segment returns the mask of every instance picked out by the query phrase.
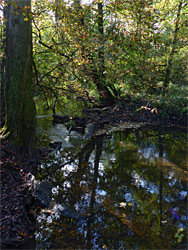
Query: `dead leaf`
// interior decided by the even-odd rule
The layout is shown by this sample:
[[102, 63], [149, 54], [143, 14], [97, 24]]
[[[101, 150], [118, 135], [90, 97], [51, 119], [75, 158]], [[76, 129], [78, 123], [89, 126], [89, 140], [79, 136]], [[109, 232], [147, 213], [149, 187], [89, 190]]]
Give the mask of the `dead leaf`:
[[156, 112], [154, 113], [158, 114], [158, 112], [157, 108], [153, 108], [151, 111], [151, 113], [152, 113]]
[[2, 230], [6, 228], [7, 226], [6, 225], [2, 227], [1, 226], [0, 230]]

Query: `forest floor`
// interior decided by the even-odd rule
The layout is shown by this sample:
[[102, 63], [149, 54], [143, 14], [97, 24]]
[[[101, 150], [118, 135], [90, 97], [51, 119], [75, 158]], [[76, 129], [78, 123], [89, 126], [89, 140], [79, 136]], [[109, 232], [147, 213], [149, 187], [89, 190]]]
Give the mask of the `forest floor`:
[[24, 162], [17, 161], [15, 153], [8, 149], [7, 145], [7, 141], [2, 142], [0, 147], [1, 153], [1, 158], [0, 162], [1, 166], [0, 175], [0, 186], [1, 190], [0, 199], [1, 222], [0, 229], [0, 249], [32, 249], [33, 244], [34, 240], [34, 218], [36, 205], [34, 203], [33, 192], [34, 176], [31, 170], [37, 167], [28, 163], [26, 157]]

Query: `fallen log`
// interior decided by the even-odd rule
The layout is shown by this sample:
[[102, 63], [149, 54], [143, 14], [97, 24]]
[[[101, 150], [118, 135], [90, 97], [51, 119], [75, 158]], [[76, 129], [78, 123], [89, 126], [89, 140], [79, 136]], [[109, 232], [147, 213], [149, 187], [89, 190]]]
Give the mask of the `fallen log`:
[[53, 114], [54, 122], [59, 123], [65, 123], [69, 121], [70, 119], [68, 115], [63, 116], [55, 114]]

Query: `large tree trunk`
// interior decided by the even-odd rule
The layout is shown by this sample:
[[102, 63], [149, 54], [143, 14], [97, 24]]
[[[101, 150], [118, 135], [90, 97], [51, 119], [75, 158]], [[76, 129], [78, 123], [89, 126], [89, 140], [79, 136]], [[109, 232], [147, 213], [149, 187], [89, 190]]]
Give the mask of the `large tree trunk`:
[[[0, 43], [1, 56], [1, 60], [0, 77], [0, 82], [1, 86], [0, 87], [1, 91], [0, 98], [0, 122], [1, 128], [4, 127], [5, 123], [6, 112], [5, 111], [5, 88], [4, 77], [5, 71], [4, 73], [5, 67], [5, 56], [4, 52], [5, 46], [5, 40], [4, 36], [5, 32], [5, 23], [2, 19], [0, 22], [0, 33], [1, 39], [0, 37], [1, 45]], [[5, 6], [3, 9], [3, 16], [6, 16], [6, 12], [7, 8]]]
[[6, 37], [6, 50], [5, 79], [6, 114], [6, 127], [9, 134], [9, 142], [11, 146], [19, 155], [24, 153], [33, 154], [35, 138], [35, 107], [33, 99], [32, 80], [32, 34], [31, 15], [30, 11], [31, 5], [31, 0], [23, 0], [8, 4], [7, 10]]

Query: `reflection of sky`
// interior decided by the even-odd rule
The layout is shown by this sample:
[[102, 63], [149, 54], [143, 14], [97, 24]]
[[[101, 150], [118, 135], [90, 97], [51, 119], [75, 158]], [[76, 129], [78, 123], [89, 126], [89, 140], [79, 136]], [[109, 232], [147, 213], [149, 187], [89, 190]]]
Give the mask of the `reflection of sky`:
[[70, 164], [68, 164], [64, 166], [60, 169], [64, 172], [64, 177], [67, 177], [70, 173], [75, 172], [76, 172], [76, 171], [78, 167]]
[[157, 158], [159, 157], [159, 153], [156, 147], [156, 145], [150, 144], [149, 146], [143, 145], [140, 149], [139, 147], [138, 151], [144, 158], [148, 159], [152, 159]]
[[133, 202], [133, 199], [131, 193], [126, 193], [125, 196], [125, 201], [128, 202]]
[[179, 193], [182, 200], [183, 199], [187, 196], [187, 191], [182, 191]]
[[[93, 216], [94, 223], [102, 223], [103, 217], [97, 216], [103, 213], [106, 209], [102, 202], [109, 200], [106, 198], [109, 198], [113, 203], [112, 208], [113, 206], [118, 211], [126, 207], [126, 209], [131, 207], [130, 219], [137, 208], [141, 211], [144, 206], [142, 204], [148, 201], [140, 200], [137, 196], [136, 190], [142, 191], [153, 195], [148, 196], [155, 197], [157, 202], [159, 198], [159, 180], [151, 182], [148, 177], [146, 172], [146, 176], [144, 171], [137, 170], [136, 166], [130, 171], [133, 182], [131, 183], [133, 188], [129, 187], [126, 178], [122, 186], [114, 187], [114, 192], [111, 198], [111, 190], [108, 190], [108, 185], [105, 185], [106, 175], [108, 172], [106, 169], [113, 171], [113, 165], [112, 161], [117, 161], [115, 148], [114, 143], [112, 148], [112, 140], [105, 138], [103, 145], [103, 151], [99, 162], [97, 182], [95, 189], [94, 212], [94, 218]], [[86, 215], [90, 213], [92, 189], [92, 181], [94, 177], [94, 166], [96, 154], [96, 147], [91, 154], [89, 160], [89, 167], [87, 170], [87, 175], [83, 174], [82, 178], [80, 178], [80, 186], [83, 186], [87, 191], [79, 195], [79, 200], [75, 201], [74, 209], [79, 213]], [[83, 142], [82, 136], [76, 133], [67, 138], [67, 130], [63, 125], [51, 127], [50, 137], [59, 141], [64, 141], [75, 147], [75, 144], [80, 145], [80, 149]], [[142, 142], [138, 151], [138, 156], [141, 155], [140, 161], [148, 163], [150, 159], [154, 162], [159, 156], [159, 152], [157, 146], [157, 142], [152, 144], [151, 142], [146, 143]], [[179, 212], [178, 202], [183, 200], [187, 195], [187, 191], [183, 190], [178, 185], [177, 190], [178, 199], [170, 192], [163, 196], [163, 202], [169, 206], [172, 202], [176, 203], [177, 211]], [[73, 163], [65, 165], [61, 168], [64, 178], [71, 176], [71, 172], [76, 174], [78, 167], [78, 159]], [[174, 171], [166, 173], [162, 175], [166, 184], [168, 181], [168, 188], [178, 184], [178, 179], [174, 173]], [[68, 195], [72, 184], [69, 177], [69, 180], [64, 182], [62, 186], [64, 190], [65, 198], [69, 199]], [[87, 230], [87, 219], [80, 222], [78, 229], [86, 238]], [[63, 164], [67, 161], [66, 157], [61, 160], [61, 155], [54, 154], [56, 164]], [[97, 240], [100, 236], [96, 234], [97, 229], [93, 231], [92, 240], [95, 241], [94, 246], [99, 246]], [[113, 184], [117, 182], [118, 184], [118, 176], [114, 169], [114, 175], [109, 177]], [[180, 215], [180, 221], [177, 222], [182, 228], [181, 221], [185, 222], [186, 218], [185, 214]], [[53, 218], [53, 215], [46, 217], [47, 223], [50, 223]], [[153, 214], [160, 210], [157, 208], [153, 210]], [[54, 189], [54, 193], [58, 192], [58, 187]], [[38, 217], [38, 221], [42, 221], [42, 217]], [[110, 150], [105, 150], [106, 147], [108, 149], [110, 144]], [[102, 225], [106, 228], [106, 223]], [[167, 219], [164, 224], [167, 225]], [[143, 168], [147, 168], [146, 164]], [[154, 167], [152, 171], [156, 171]], [[104, 185], [100, 186], [102, 182]], [[140, 198], [142, 200], [142, 194]], [[133, 215], [137, 217], [137, 214]]]
[[54, 141], [62, 142], [62, 149], [66, 147], [73, 147], [83, 141], [83, 135], [80, 134], [74, 131], [72, 131], [70, 135], [65, 125], [61, 124], [56, 124], [53, 126], [52, 127], [52, 122], [53, 121], [42, 118], [36, 120], [38, 124], [37, 127], [37, 132], [38, 136], [46, 134], [51, 142], [56, 142]]
[[159, 194], [157, 193], [159, 193], [158, 188], [158, 187], [153, 184], [155, 183], [152, 183], [148, 184], [148, 181], [144, 180], [144, 178], [143, 178], [138, 174], [134, 171], [132, 174], [132, 178], [133, 177], [135, 181], [135, 185], [138, 187], [141, 187], [146, 189], [151, 193]]

